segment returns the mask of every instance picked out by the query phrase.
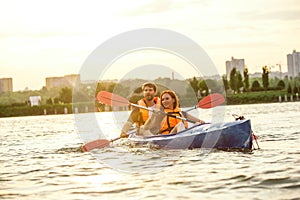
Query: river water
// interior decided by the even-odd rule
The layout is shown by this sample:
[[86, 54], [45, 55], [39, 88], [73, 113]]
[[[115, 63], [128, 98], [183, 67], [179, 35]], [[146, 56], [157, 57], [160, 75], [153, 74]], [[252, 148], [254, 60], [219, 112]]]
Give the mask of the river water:
[[[80, 152], [78, 147], [85, 141], [101, 137], [97, 131], [100, 125], [107, 138], [113, 138], [118, 137], [120, 124], [117, 125], [110, 112], [100, 113], [80, 114], [80, 119], [70, 115], [57, 115], [4, 118], [0, 118], [0, 170], [0, 199], [62, 199], [66, 200], [71, 199], [203, 199], [300, 199], [300, 102], [285, 103], [226, 106], [225, 117], [226, 122], [234, 120], [231, 114], [240, 114], [251, 120], [252, 128], [258, 139], [260, 149], [256, 149], [249, 153], [221, 151], [217, 150], [211, 151], [201, 149], [185, 150], [162, 150], [144, 147], [140, 148], [131, 147], [125, 139], [118, 140], [108, 147], [84, 153]], [[209, 115], [208, 110], [200, 110], [200, 118], [205, 120]], [[89, 119], [91, 115], [100, 121], [96, 128]], [[80, 133], [81, 129], [86, 124], [86, 133]], [[129, 113], [124, 111], [117, 114], [121, 116]]]

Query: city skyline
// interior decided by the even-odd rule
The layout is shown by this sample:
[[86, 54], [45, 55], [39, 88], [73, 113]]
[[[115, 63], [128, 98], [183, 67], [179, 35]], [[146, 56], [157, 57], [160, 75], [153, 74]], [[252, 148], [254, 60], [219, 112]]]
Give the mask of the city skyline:
[[[57, 87], [57, 88], [64, 87], [73, 87], [77, 84], [89, 84], [96, 83], [95, 80], [89, 80], [81, 81], [80, 78], [80, 74], [66, 74], [62, 76], [46, 77], [45, 78], [45, 84], [39, 89], [33, 89], [35, 90], [39, 90], [44, 88], [51, 89]], [[149, 77], [144, 71], [143, 73], [141, 68], [137, 71], [141, 72], [141, 77], [140, 75], [139, 79], [149, 80], [153, 80], [163, 78], [168, 78], [172, 79], [183, 80], [182, 76], [179, 74], [175, 72], [169, 71], [170, 73], [168, 77], [163, 77], [155, 76], [158, 74], [152, 74], [154, 75]], [[22, 90], [14, 90], [13, 87], [13, 78], [9, 77], [10, 78], [1, 78], [0, 76], [0, 82], [2, 81], [5, 85], [2, 89], [0, 86], [0, 93], [3, 92], [7, 92], [12, 90], [14, 92], [27, 91], [31, 91], [31, 89], [30, 88], [26, 88]], [[273, 70], [274, 71], [270, 71], [269, 76], [270, 78], [274, 78], [276, 77], [281, 79], [282, 78], [286, 76], [288, 76], [288, 72], [284, 72], [276, 71]], [[255, 72], [249, 74], [249, 77], [254, 78], [260, 77], [262, 73], [263, 72]], [[122, 80], [129, 80], [133, 78], [135, 78], [129, 75], [123, 77]], [[219, 77], [217, 76], [204, 76], [204, 78], [213, 79], [215, 79]], [[109, 82], [114, 81], [118, 81], [115, 79], [102, 79], [102, 81], [107, 81]], [[77, 78], [77, 80], [71, 80], [67, 81], [68, 77], [72, 77], [72, 76]], [[165, 68], [162, 70], [165, 72], [171, 69]], [[227, 74], [227, 78], [229, 78], [228, 76]], [[74, 82], [79, 81], [76, 83]], [[272, 70], [271, 68], [269, 69]], [[6, 80], [9, 79], [11, 80]], [[9, 84], [11, 85], [6, 85]]]
[[[139, 1], [134, 4], [130, 0], [120, 1], [112, 0], [104, 4], [97, 1], [74, 2], [70, 1], [46, 1], [42, 2], [31, 0], [25, 2], [1, 0], [0, 15], [1, 19], [0, 24], [2, 28], [0, 36], [0, 78], [12, 77], [14, 81], [13, 85], [14, 91], [24, 90], [27, 86], [31, 90], [41, 89], [45, 84], [45, 77], [62, 76], [69, 74], [78, 74], [82, 65], [91, 52], [105, 41], [118, 34], [135, 29], [146, 28], [162, 28], [172, 30], [182, 34], [198, 43], [204, 49], [215, 64], [221, 75], [225, 73], [226, 67], [224, 63], [232, 57], [239, 59], [245, 59], [245, 64], [249, 69], [249, 73], [261, 72], [262, 65], [274, 66], [281, 64], [283, 73], [287, 71], [287, 55], [300, 47], [300, 41], [297, 37], [300, 33], [299, 23], [300, 17], [300, 3], [294, 0], [280, 1], [267, 0], [263, 1], [199, 1]], [[273, 68], [274, 72], [280, 69]]]

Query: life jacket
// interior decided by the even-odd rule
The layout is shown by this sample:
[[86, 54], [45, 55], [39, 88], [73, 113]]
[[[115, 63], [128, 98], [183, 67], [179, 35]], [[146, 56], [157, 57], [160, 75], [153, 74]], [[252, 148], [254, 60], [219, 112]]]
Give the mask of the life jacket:
[[[139, 114], [136, 121], [136, 125], [139, 126], [143, 125], [149, 117], [149, 112], [152, 112], [145, 109], [140, 108], [139, 110]], [[139, 105], [144, 107], [148, 107], [145, 100], [144, 99], [144, 98], [140, 100], [136, 103]], [[160, 104], [159, 97], [154, 97], [154, 103], [156, 104], [155, 107], [156, 107]]]
[[[160, 132], [162, 134], [169, 134], [172, 129], [179, 123], [184, 123], [185, 128], [189, 127], [187, 121], [184, 121], [180, 119], [173, 117], [167, 115], [163, 121], [161, 125]], [[169, 114], [171, 114], [175, 116], [183, 117], [183, 115], [180, 108], [176, 108], [174, 109], [165, 109], [165, 112]]]

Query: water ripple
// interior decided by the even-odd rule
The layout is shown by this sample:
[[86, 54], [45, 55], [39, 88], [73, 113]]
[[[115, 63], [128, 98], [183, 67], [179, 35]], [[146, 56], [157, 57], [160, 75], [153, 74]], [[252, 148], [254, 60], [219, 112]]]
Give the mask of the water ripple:
[[[79, 149], [81, 141], [75, 131], [73, 115], [67, 115], [9, 118], [0, 119], [1, 126], [0, 133], [0, 163], [1, 167], [0, 176], [0, 199], [28, 199], [32, 200], [49, 199], [62, 199], [66, 200], [83, 199], [201, 199], [299, 199], [300, 179], [300, 149], [298, 145], [300, 141], [299, 122], [299, 103], [294, 104], [293, 108], [287, 107], [288, 103], [267, 105], [254, 105], [228, 106], [229, 113], [244, 113], [251, 119], [253, 128], [259, 137], [260, 150], [256, 150], [250, 153], [230, 152], [215, 150], [209, 152], [197, 149], [191, 150], [160, 150], [148, 146], [137, 148], [126, 145], [126, 139], [114, 142], [111, 146], [91, 152], [81, 153]], [[288, 110], [285, 118], [278, 123], [264, 123], [271, 113], [274, 121], [280, 120], [284, 110]], [[100, 113], [96, 116], [104, 120], [108, 131], [110, 128], [108, 113]], [[107, 138], [113, 138], [118, 136], [119, 132], [109, 131]], [[204, 119], [206, 114], [203, 110]]]

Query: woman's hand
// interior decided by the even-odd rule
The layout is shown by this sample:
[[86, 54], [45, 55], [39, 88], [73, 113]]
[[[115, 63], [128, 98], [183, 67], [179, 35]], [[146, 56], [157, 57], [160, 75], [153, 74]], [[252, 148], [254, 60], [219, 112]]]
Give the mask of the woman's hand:
[[127, 133], [123, 132], [121, 132], [120, 137], [123, 138], [128, 138], [129, 135]]

